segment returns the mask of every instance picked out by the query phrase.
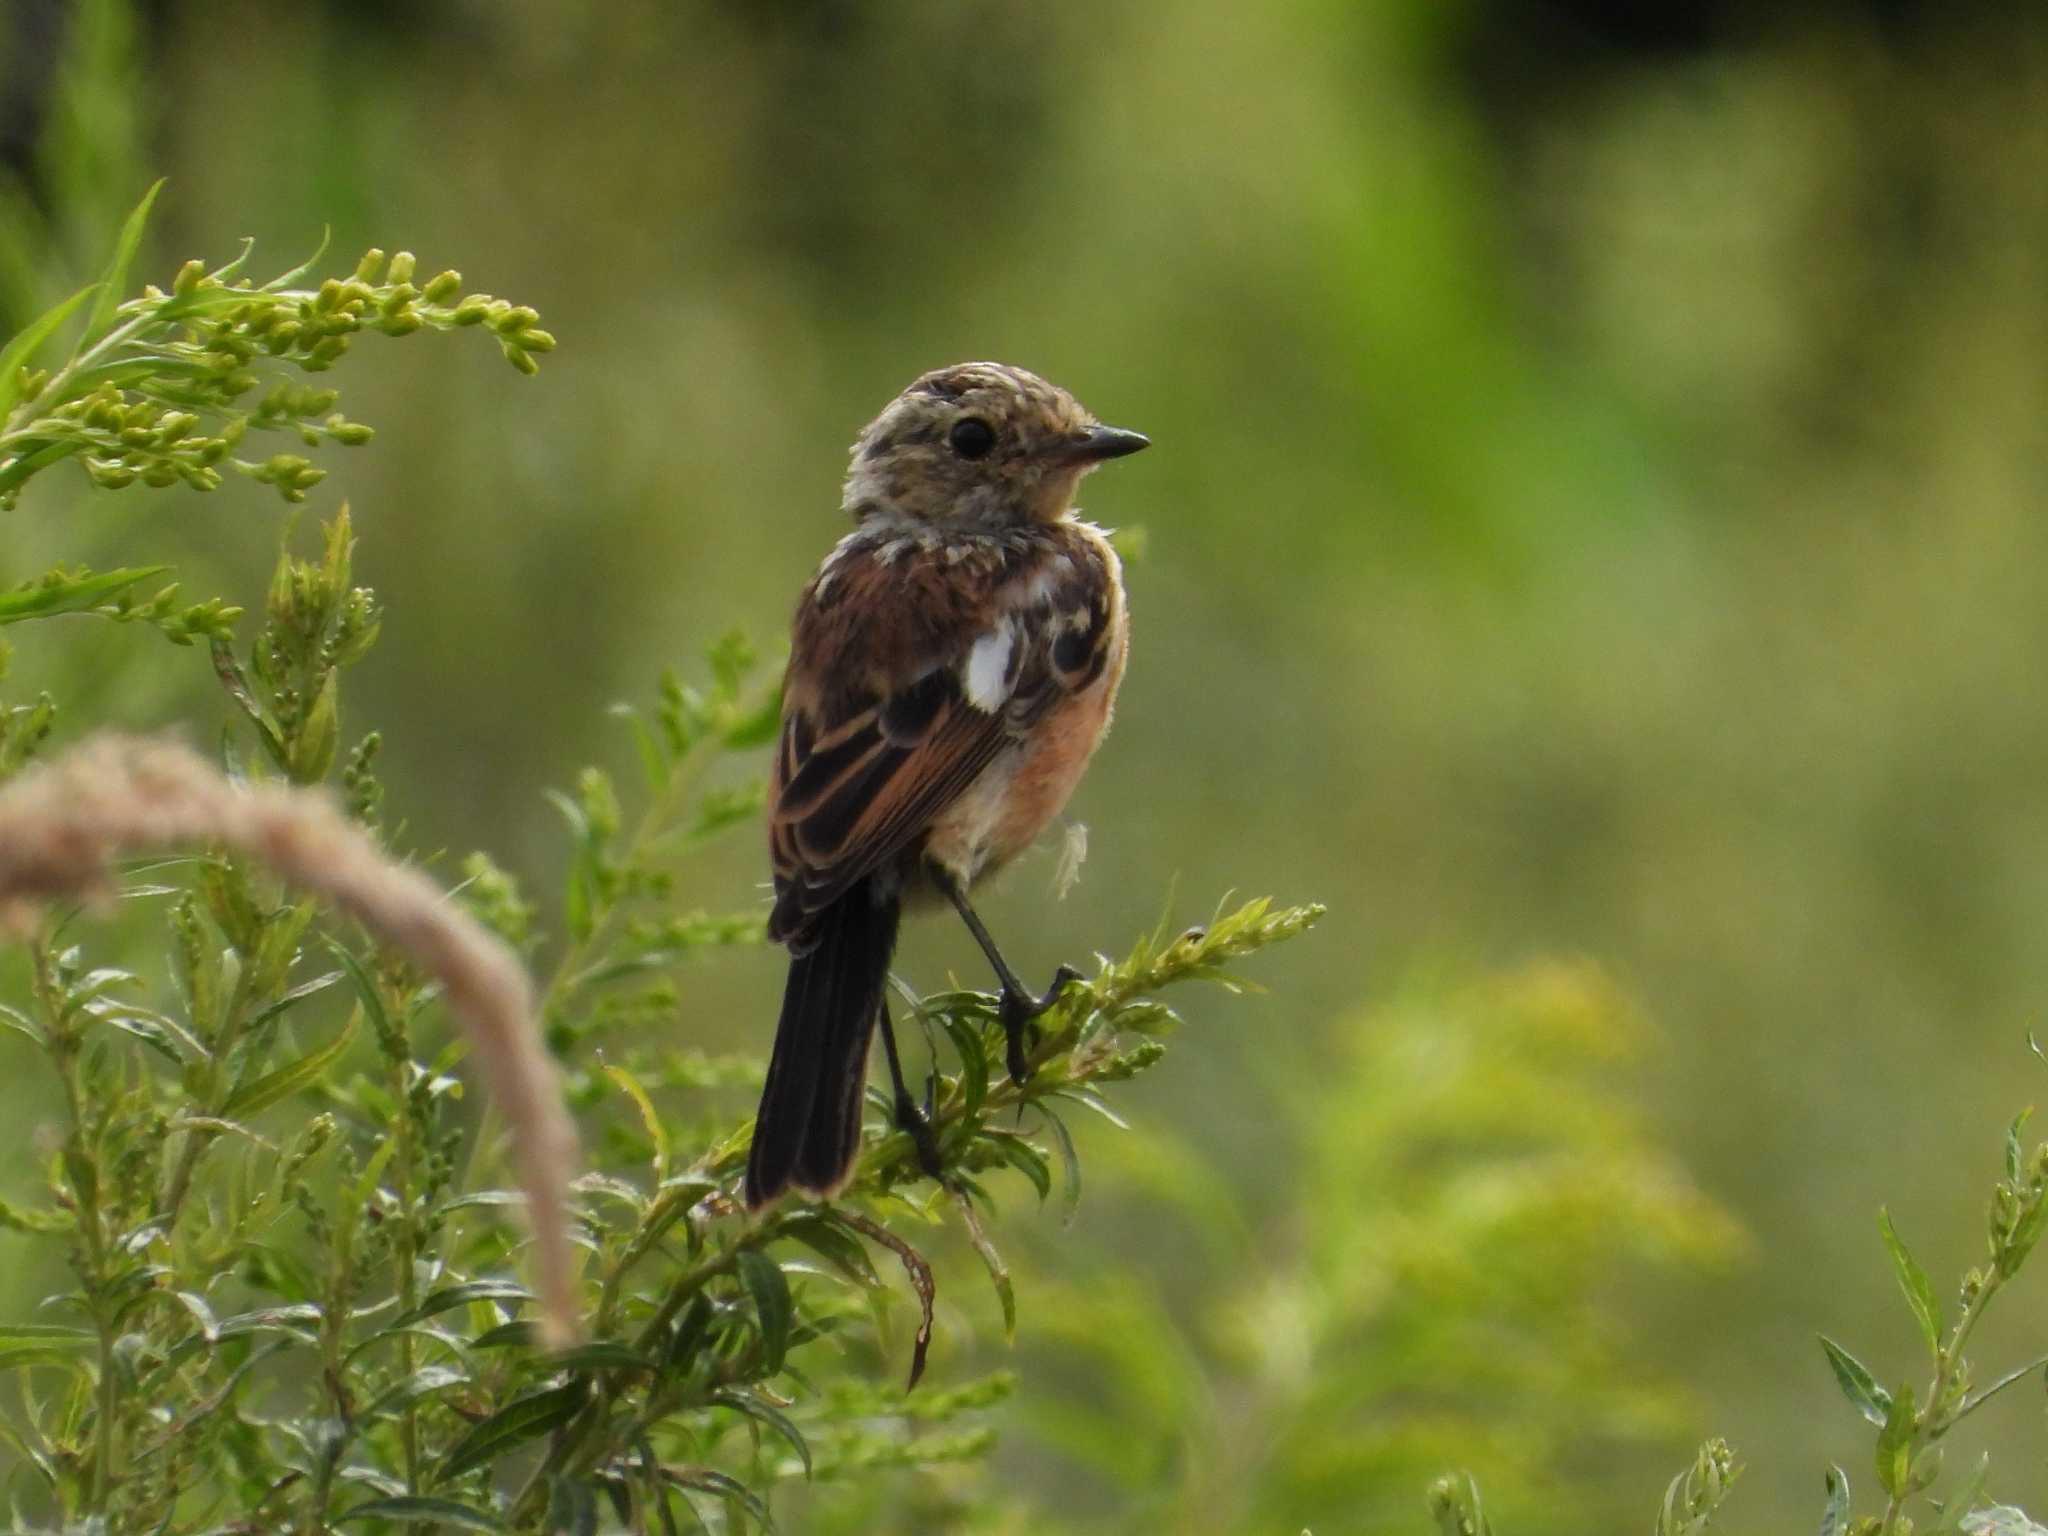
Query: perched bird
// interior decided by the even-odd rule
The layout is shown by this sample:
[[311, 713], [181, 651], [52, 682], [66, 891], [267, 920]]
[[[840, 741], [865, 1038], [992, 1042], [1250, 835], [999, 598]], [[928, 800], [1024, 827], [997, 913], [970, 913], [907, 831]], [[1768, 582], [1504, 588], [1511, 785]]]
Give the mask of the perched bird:
[[827, 557], [798, 602], [768, 807], [775, 896], [768, 933], [793, 953], [778, 1028], [747, 1167], [746, 1203], [757, 1209], [791, 1186], [824, 1198], [844, 1187], [858, 1147], [870, 1040], [879, 1020], [895, 1093], [895, 1113], [931, 1174], [939, 1170], [934, 1134], [906, 1087], [883, 991], [904, 904], [941, 898], [956, 907], [998, 975], [1010, 1075], [1026, 1077], [1025, 1030], [1077, 974], [1063, 966], [1043, 996], [1024, 988], [968, 902], [969, 889], [1029, 845], [1064, 806], [1107, 727], [1128, 651], [1126, 608], [1119, 561], [1103, 531], [1077, 518], [1071, 501], [1080, 478], [1101, 462], [1148, 447], [1146, 436], [1101, 425], [1067, 393], [1028, 371], [982, 361], [926, 373], [892, 402], [855, 442], [842, 505], [858, 524]]

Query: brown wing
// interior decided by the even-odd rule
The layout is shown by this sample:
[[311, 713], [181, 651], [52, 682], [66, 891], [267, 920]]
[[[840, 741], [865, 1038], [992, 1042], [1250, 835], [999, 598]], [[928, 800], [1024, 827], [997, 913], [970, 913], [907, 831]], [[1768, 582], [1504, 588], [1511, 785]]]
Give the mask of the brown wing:
[[956, 670], [942, 667], [887, 698], [872, 701], [844, 720], [822, 723], [802, 709], [791, 710], [784, 722], [770, 823], [777, 900], [769, 924], [770, 937], [800, 945], [807, 922], [859, 880], [898, 857], [988, 765], [1011, 737], [1004, 712], [984, 712], [965, 699]]
[[[1113, 592], [1111, 572], [1094, 548], [1047, 529], [1041, 544], [988, 561], [902, 558], [855, 550], [807, 594], [798, 614], [781, 737], [771, 782], [770, 839], [776, 894], [769, 935], [802, 950], [810, 920], [857, 882], [901, 856], [1008, 745], [1023, 736], [1058, 696], [1090, 686], [1101, 673]], [[1057, 572], [1059, 580], [1035, 580], [1041, 571]]]

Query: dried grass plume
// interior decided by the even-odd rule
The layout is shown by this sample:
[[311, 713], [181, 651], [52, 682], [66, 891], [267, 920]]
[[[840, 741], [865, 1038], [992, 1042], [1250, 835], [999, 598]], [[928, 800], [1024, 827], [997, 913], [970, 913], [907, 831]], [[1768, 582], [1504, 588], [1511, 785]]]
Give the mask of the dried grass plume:
[[330, 902], [440, 981], [450, 1007], [472, 1040], [476, 1059], [508, 1123], [535, 1236], [539, 1294], [547, 1328], [559, 1343], [578, 1333], [565, 1194], [578, 1157], [575, 1129], [564, 1107], [557, 1074], [539, 1039], [530, 982], [518, 958], [419, 871], [393, 862], [320, 791], [272, 784], [237, 785], [187, 747], [167, 741], [102, 734], [20, 775], [0, 791], [0, 921], [21, 925], [45, 903], [112, 894], [111, 861], [119, 855], [197, 841], [217, 842], [262, 860], [283, 878]]

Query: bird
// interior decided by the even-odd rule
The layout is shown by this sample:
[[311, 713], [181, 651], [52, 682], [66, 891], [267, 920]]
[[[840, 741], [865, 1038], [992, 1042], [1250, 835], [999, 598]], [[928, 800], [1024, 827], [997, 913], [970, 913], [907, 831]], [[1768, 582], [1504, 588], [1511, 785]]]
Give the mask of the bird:
[[767, 934], [791, 953], [776, 1035], [746, 1165], [745, 1204], [757, 1211], [790, 1189], [829, 1200], [850, 1181], [860, 1141], [868, 1057], [878, 1024], [894, 1089], [894, 1113], [929, 1176], [941, 1174], [934, 1130], [906, 1087], [884, 992], [904, 909], [950, 904], [984, 952], [998, 980], [1008, 1073], [1020, 1084], [1028, 1077], [1027, 1031], [1079, 972], [1062, 965], [1042, 994], [1019, 981], [969, 900], [969, 891], [1029, 846], [1062, 810], [1108, 728], [1128, 655], [1128, 614], [1120, 561], [1105, 531], [1081, 519], [1072, 501], [1081, 478], [1099, 465], [1149, 447], [1145, 434], [1102, 424], [1069, 393], [1021, 367], [971, 361], [924, 373], [897, 396], [853, 443], [841, 506], [856, 524], [828, 554], [798, 600], [767, 800], [773, 895]]

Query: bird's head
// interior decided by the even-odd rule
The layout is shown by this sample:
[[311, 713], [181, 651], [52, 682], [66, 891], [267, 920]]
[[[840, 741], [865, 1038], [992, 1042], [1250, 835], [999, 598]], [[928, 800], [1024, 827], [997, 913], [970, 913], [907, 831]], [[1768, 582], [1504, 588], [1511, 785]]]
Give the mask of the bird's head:
[[937, 370], [918, 378], [865, 429], [853, 447], [843, 504], [857, 519], [876, 515], [995, 528], [1058, 520], [1069, 514], [1078, 479], [1101, 462], [1141, 450], [1150, 441], [1139, 433], [1103, 426], [1068, 393], [1025, 369], [975, 361]]

